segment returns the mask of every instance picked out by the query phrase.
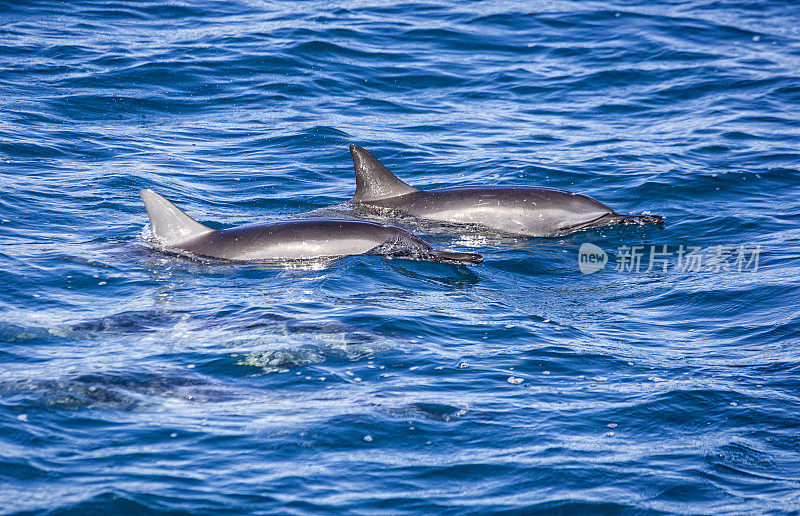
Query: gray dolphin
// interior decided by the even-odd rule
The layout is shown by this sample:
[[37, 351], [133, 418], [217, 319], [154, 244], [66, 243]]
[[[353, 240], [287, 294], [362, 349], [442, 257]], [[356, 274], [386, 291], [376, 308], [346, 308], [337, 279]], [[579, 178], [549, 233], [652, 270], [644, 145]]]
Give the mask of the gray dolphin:
[[452, 223], [478, 225], [511, 234], [538, 237], [560, 236], [584, 229], [614, 224], [662, 224], [663, 217], [656, 215], [620, 215], [607, 206], [589, 197], [564, 190], [521, 186], [469, 186], [421, 191], [405, 183], [388, 170], [381, 162], [366, 150], [356, 145], [351, 145], [350, 150], [354, 164], [356, 179], [356, 191], [351, 203], [358, 208], [376, 208], [424, 219]]
[[162, 196], [149, 189], [144, 189], [139, 192], [143, 200], [149, 217], [152, 234], [157, 244], [167, 250], [196, 256], [238, 261], [260, 261], [264, 262], [334, 258], [348, 255], [373, 254], [402, 258], [461, 264], [476, 264], [484, 261], [480, 255], [436, 250], [415, 235], [399, 228], [360, 221], [312, 219], [265, 225], [253, 225], [221, 230], [214, 230], [195, 221]]

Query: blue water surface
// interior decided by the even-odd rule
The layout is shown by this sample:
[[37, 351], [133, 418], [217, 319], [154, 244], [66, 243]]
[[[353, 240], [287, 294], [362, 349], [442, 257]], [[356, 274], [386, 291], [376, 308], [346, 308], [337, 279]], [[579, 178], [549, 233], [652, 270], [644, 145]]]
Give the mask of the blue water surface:
[[[4, 1], [0, 3], [0, 505], [3, 514], [417, 513], [784, 513], [800, 511], [800, 7], [793, 1], [460, 2], [438, 3], [231, 1]], [[213, 228], [294, 218], [303, 212], [356, 216], [346, 202], [355, 190], [350, 143], [363, 145], [406, 181], [421, 188], [482, 184], [560, 187], [589, 195], [624, 213], [654, 212], [667, 218], [663, 228], [632, 226], [590, 230], [559, 238], [521, 239], [479, 232], [459, 234], [411, 221], [398, 221], [439, 247], [480, 252], [486, 261], [475, 268], [359, 255], [309, 270], [206, 262], [160, 253], [147, 243], [146, 215], [137, 190], [152, 187]], [[579, 247], [591, 242], [609, 255], [605, 268], [588, 276], [578, 269]], [[678, 253], [699, 246], [700, 263]]]

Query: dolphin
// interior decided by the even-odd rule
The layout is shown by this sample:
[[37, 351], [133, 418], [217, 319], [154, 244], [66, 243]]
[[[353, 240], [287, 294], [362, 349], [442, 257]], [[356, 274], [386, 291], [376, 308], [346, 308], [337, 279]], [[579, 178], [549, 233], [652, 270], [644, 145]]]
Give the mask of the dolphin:
[[258, 261], [265, 262], [335, 258], [349, 255], [374, 254], [383, 256], [461, 264], [478, 264], [484, 259], [478, 254], [436, 250], [417, 236], [399, 228], [360, 221], [320, 219], [310, 219], [263, 225], [252, 225], [220, 230], [215, 230], [195, 221], [162, 196], [149, 189], [142, 189], [139, 193], [144, 202], [155, 243], [166, 250], [195, 256], [235, 261]]
[[510, 234], [537, 237], [561, 236], [584, 229], [615, 224], [663, 224], [663, 217], [656, 215], [620, 215], [604, 204], [587, 196], [559, 189], [521, 186], [472, 186], [445, 188], [422, 191], [407, 184], [398, 178], [370, 153], [358, 145], [351, 145], [350, 150], [354, 165], [356, 180], [356, 191], [351, 203], [354, 207], [392, 214], [409, 215], [418, 218], [450, 223], [476, 225]]

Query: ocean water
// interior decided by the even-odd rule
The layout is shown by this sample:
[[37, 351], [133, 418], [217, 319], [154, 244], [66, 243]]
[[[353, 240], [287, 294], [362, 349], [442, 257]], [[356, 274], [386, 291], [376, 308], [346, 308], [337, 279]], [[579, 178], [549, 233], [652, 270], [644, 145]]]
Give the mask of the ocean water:
[[[417, 513], [788, 513], [800, 511], [800, 11], [795, 1], [576, 2], [274, 2], [40, 1], [4, 0], [0, 4], [0, 508], [2, 514]], [[421, 188], [483, 184], [556, 187], [590, 195], [624, 213], [656, 213], [667, 219], [663, 227], [630, 226], [586, 231], [560, 238], [524, 239], [395, 220], [440, 247], [481, 252], [486, 262], [473, 268], [357, 255], [312, 269], [208, 263], [160, 253], [147, 243], [147, 218], [137, 190], [151, 187], [214, 228], [308, 216], [358, 216], [346, 203], [354, 191], [349, 143], [365, 146], [402, 178]], [[605, 267], [588, 275], [578, 268], [583, 244]]]

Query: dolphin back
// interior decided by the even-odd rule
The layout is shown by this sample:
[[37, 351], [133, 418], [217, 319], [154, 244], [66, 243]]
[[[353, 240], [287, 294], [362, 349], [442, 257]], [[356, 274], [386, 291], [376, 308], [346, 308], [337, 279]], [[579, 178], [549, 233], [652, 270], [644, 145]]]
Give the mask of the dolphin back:
[[356, 180], [356, 190], [351, 202], [356, 203], [375, 201], [399, 196], [420, 191], [405, 183], [388, 170], [379, 160], [366, 150], [356, 145], [351, 145], [350, 150], [354, 165]]
[[154, 238], [159, 244], [169, 247], [177, 245], [214, 230], [197, 222], [186, 214], [165, 198], [149, 189], [143, 189], [139, 191], [149, 217], [151, 229]]

